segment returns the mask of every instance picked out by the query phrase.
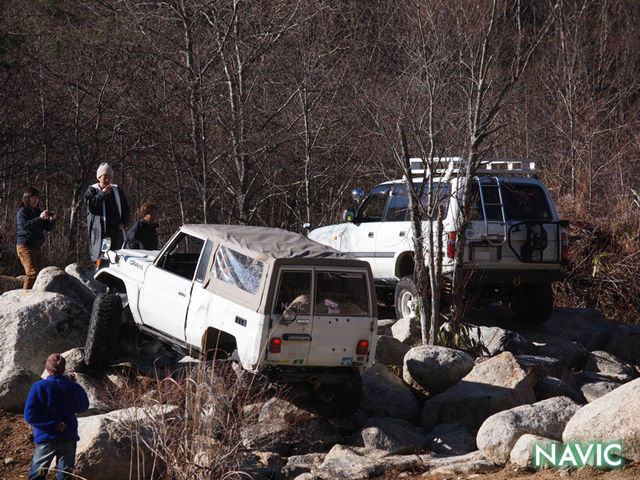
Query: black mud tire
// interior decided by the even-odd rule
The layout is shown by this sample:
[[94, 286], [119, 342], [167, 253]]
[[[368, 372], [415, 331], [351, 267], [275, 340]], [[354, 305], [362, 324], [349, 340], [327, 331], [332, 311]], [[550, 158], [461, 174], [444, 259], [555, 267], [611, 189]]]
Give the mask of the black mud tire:
[[122, 305], [121, 299], [118, 295], [101, 293], [96, 296], [93, 306], [84, 351], [84, 360], [86, 365], [93, 370], [100, 371], [108, 367], [115, 357], [119, 338], [122, 327], [121, 323]]
[[354, 413], [359, 406], [362, 396], [362, 376], [356, 375], [346, 383], [323, 383], [313, 388], [313, 394], [316, 408], [320, 414], [328, 418], [345, 417]]
[[518, 318], [519, 321], [524, 324], [534, 325], [544, 322], [550, 315], [553, 309], [554, 296], [551, 284], [544, 283], [542, 284], [527, 284], [520, 287], [514, 294], [510, 303], [511, 308]]
[[394, 301], [396, 318], [399, 320], [408, 316], [415, 315], [414, 300], [417, 295], [417, 289], [411, 276], [405, 276], [400, 279], [397, 284], [395, 290]]

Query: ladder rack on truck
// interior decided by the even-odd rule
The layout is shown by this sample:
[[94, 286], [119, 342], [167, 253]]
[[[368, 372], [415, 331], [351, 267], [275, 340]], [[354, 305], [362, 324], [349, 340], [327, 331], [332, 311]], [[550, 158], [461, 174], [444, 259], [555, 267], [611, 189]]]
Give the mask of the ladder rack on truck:
[[[513, 175], [537, 178], [536, 162], [528, 159], [488, 159], [482, 161], [475, 173], [476, 175], [509, 176]], [[459, 157], [433, 157], [433, 171], [438, 176], [443, 176], [450, 171], [453, 176], [465, 175], [468, 164], [467, 158]], [[410, 158], [411, 172], [414, 177], [423, 177], [425, 174], [425, 166], [421, 158]]]

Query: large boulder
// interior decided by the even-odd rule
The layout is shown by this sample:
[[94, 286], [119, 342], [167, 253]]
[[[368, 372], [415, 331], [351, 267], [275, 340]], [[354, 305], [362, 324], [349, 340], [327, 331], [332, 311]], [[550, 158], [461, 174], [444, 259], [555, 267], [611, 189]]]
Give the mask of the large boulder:
[[584, 345], [576, 341], [566, 339], [559, 335], [542, 332], [528, 332], [528, 338], [536, 344], [538, 355], [557, 359], [568, 368], [572, 368], [583, 364], [587, 351]]
[[0, 296], [0, 337], [4, 339], [0, 344], [0, 408], [18, 412], [23, 408], [30, 386], [39, 379], [48, 355], [55, 352], [63, 352], [84, 343], [89, 314], [82, 306], [68, 297], [55, 293], [18, 290], [12, 290]]
[[422, 345], [409, 350], [404, 358], [403, 367], [403, 380], [410, 385], [433, 394], [442, 392], [459, 381], [473, 369], [474, 361], [466, 352], [442, 346]]
[[150, 469], [153, 463], [151, 453], [147, 445], [153, 447], [162, 428], [165, 423], [176, 417], [177, 407], [157, 406], [142, 408], [130, 408], [78, 419], [78, 431], [80, 439], [77, 445], [75, 474], [81, 477], [96, 480], [117, 480], [129, 477], [130, 472], [146, 466], [149, 470], [141, 473], [141, 478], [150, 478]]
[[395, 338], [384, 335], [379, 335], [377, 341], [375, 358], [376, 362], [389, 366], [402, 366], [405, 354], [410, 350], [409, 346]]
[[421, 421], [422, 425], [429, 429], [440, 423], [455, 423], [475, 430], [492, 414], [521, 405], [535, 402], [532, 378], [518, 364], [511, 352], [505, 352], [497, 356], [476, 365], [470, 373], [454, 386], [426, 401], [422, 410]]
[[581, 308], [554, 308], [553, 312], [545, 322], [539, 326], [541, 329], [555, 336], [580, 343], [590, 349], [598, 349], [597, 344], [602, 343], [603, 333], [605, 337], [611, 334], [616, 324], [614, 321], [605, 318], [600, 310]]
[[89, 313], [92, 309], [95, 293], [92, 291], [83, 283], [78, 279], [55, 266], [49, 266], [40, 271], [33, 286], [33, 291], [52, 292], [68, 296], [84, 307]]
[[542, 400], [555, 397], [564, 396], [568, 397], [577, 403], [581, 404], [588, 403], [584, 396], [573, 384], [568, 382], [563, 378], [548, 376], [537, 382], [534, 389], [537, 400]]
[[367, 448], [377, 449], [386, 451], [390, 454], [399, 454], [412, 452], [427, 447], [427, 441], [423, 429], [414, 426], [405, 420], [401, 419], [384, 417], [385, 418], [371, 418], [362, 430], [355, 435], [352, 442], [356, 446], [363, 446]]
[[419, 404], [409, 387], [405, 384], [384, 365], [376, 363], [363, 375], [363, 394], [360, 407], [367, 415], [378, 417], [386, 416], [400, 418], [410, 421], [416, 420], [419, 413]]
[[591, 402], [607, 394], [621, 386], [623, 384], [608, 377], [597, 373], [584, 371], [576, 376], [580, 393], [584, 396], [586, 402]]
[[596, 372], [603, 376], [610, 378], [618, 382], [625, 383], [637, 377], [638, 373], [634, 367], [616, 356], [605, 351], [594, 351], [587, 354], [584, 370], [591, 372]]
[[412, 345], [420, 341], [421, 337], [421, 333], [420, 318], [412, 318], [407, 317], [400, 319], [392, 325], [391, 330], [392, 337], [408, 345]]
[[429, 449], [436, 453], [450, 455], [463, 455], [477, 450], [476, 441], [476, 436], [470, 432], [467, 428], [460, 425], [452, 424], [439, 424], [427, 435], [428, 445]]
[[538, 435], [553, 439], [560, 440], [566, 424], [581, 406], [567, 397], [555, 397], [529, 405], [524, 405], [494, 414], [486, 419], [478, 431], [476, 439], [477, 445], [483, 456], [497, 464], [504, 465], [509, 459], [510, 452], [520, 436], [526, 433]]
[[106, 290], [106, 286], [96, 281], [93, 276], [95, 272], [91, 269], [87, 269], [76, 263], [65, 266], [65, 272], [70, 275], [76, 278], [80, 281], [95, 294], [103, 292]]
[[[547, 449], [552, 443], [560, 443], [556, 440], [550, 439], [543, 436], [525, 433], [518, 438], [509, 455], [509, 461], [516, 466], [529, 469], [535, 468], [533, 452], [535, 443]], [[543, 465], [549, 465], [546, 461]]]
[[632, 461], [640, 461], [640, 379], [636, 379], [621, 386], [609, 393], [580, 408], [566, 425], [562, 438], [563, 442], [584, 441], [621, 441], [625, 447], [622, 456]]
[[509, 351], [515, 354], [533, 354], [537, 353], [536, 346], [524, 336], [516, 332], [498, 327], [492, 326], [470, 326], [469, 333], [470, 338], [483, 344], [488, 351], [489, 355], [493, 356], [504, 351]]

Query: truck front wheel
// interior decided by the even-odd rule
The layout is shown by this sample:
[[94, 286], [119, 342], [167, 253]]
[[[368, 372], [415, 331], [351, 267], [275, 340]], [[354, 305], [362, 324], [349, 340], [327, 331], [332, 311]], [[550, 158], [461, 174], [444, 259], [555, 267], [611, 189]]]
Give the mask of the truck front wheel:
[[122, 311], [122, 303], [121, 299], [118, 295], [101, 293], [96, 296], [93, 306], [84, 351], [84, 360], [86, 365], [90, 368], [96, 370], [102, 370], [108, 366], [115, 357], [115, 353], [121, 329], [121, 324], [120, 319]]

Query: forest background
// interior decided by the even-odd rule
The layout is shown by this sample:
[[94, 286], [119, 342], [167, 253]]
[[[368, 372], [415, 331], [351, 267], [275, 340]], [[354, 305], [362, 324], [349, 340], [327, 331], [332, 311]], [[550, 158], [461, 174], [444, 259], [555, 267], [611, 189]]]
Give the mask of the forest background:
[[[101, 162], [111, 163], [133, 209], [150, 199], [161, 208], [160, 236], [163, 241], [182, 223], [245, 223], [302, 231], [304, 221], [316, 226], [341, 221], [342, 209], [351, 205], [350, 191], [403, 175], [392, 154], [394, 131], [399, 124], [410, 125], [410, 154], [417, 156], [421, 145], [434, 145], [437, 156], [466, 156], [472, 142], [485, 157], [534, 159], [563, 217], [570, 221], [571, 260], [565, 280], [555, 285], [557, 305], [599, 308], [618, 321], [640, 322], [638, 273], [640, 264], [640, 108], [640, 2], [633, 0], [392, 1], [330, 0], [166, 0], [0, 0], [0, 274], [22, 274], [15, 253], [16, 214], [24, 187], [32, 184], [42, 191], [44, 206], [56, 211], [59, 219], [45, 246], [46, 264], [88, 263], [84, 194]], [[474, 107], [498, 104], [480, 142], [470, 134]], [[514, 58], [520, 58], [522, 44], [531, 48], [514, 82]]]

